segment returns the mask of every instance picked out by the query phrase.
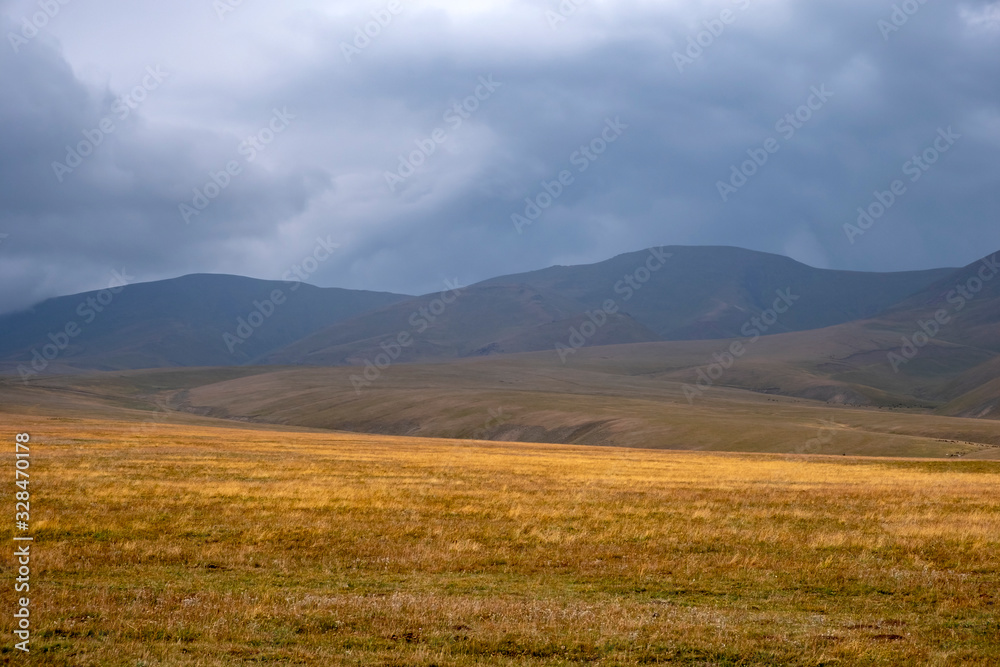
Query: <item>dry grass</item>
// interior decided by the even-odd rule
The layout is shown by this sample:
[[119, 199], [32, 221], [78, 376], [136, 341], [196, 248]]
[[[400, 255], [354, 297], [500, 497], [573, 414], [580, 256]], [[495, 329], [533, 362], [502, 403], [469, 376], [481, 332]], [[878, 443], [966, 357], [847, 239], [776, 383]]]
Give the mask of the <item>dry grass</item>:
[[[442, 365], [400, 365], [390, 368], [377, 383], [357, 395], [349, 379], [356, 367], [282, 369], [218, 382], [208, 380], [180, 391], [165, 391], [158, 397], [171, 407], [228, 418], [375, 434], [716, 451], [787, 452], [840, 455], [944, 458], [957, 455], [972, 458], [1000, 456], [1000, 422], [995, 420], [952, 418], [933, 414], [835, 406], [823, 402], [717, 387], [689, 404], [681, 385], [654, 371], [626, 375], [547, 366], [518, 359], [494, 358]], [[96, 389], [107, 391], [106, 376], [73, 381], [90, 381]], [[502, 409], [502, 418], [490, 418]]]
[[[690, 664], [695, 665], [1000, 665], [1000, 626], [997, 607], [1000, 559], [1000, 468], [991, 463], [799, 458], [466, 442], [168, 425], [146, 428], [123, 422], [4, 417], [5, 425], [32, 433], [34, 639], [31, 665], [229, 665], [235, 664], [444, 665]], [[0, 605], [12, 610], [12, 585], [3, 585]], [[26, 665], [6, 641], [1, 659]], [[2, 632], [10, 638], [11, 615], [3, 613]], [[12, 580], [7, 556], [3, 580]]]

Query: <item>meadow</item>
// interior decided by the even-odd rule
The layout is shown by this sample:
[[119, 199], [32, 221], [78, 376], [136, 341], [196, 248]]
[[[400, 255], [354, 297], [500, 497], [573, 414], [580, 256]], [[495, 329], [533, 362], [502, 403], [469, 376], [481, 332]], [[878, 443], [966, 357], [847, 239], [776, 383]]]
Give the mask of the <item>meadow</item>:
[[[3, 464], [13, 466], [13, 433], [27, 431], [32, 435], [32, 652], [26, 659], [5, 640], [0, 657], [6, 664], [59, 665], [520, 665], [1000, 665], [1000, 467], [990, 462], [714, 453], [425, 439], [283, 430], [276, 427], [176, 424], [3, 414], [10, 443]], [[0, 608], [10, 611], [15, 603], [9, 546], [0, 587]], [[9, 639], [13, 620], [5, 611], [0, 626]], [[10, 546], [11, 521], [0, 534]]]

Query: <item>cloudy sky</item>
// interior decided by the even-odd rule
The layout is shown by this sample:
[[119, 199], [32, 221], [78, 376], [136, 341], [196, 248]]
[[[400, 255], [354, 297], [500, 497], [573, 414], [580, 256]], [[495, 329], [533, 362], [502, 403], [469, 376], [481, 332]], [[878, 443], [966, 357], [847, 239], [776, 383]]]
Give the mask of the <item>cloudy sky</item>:
[[[102, 287], [116, 269], [143, 281], [209, 271], [278, 279], [315, 249], [319, 237], [340, 247], [308, 277], [316, 285], [421, 293], [439, 290], [449, 277], [464, 283], [554, 264], [586, 263], [657, 244], [732, 245], [784, 254], [815, 266], [862, 270], [893, 270], [964, 265], [1000, 247], [1000, 2], [855, 0], [585, 0], [264, 2], [260, 0], [0, 0], [0, 312], [22, 307], [44, 297]], [[879, 213], [886, 212], [852, 231], [860, 207]]]

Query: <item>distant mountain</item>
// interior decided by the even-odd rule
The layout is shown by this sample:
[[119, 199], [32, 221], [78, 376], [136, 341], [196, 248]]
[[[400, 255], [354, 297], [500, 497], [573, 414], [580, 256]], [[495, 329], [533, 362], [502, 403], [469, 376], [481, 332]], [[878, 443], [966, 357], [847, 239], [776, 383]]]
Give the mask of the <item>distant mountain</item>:
[[996, 381], [1000, 376], [1000, 254], [994, 253], [943, 278], [873, 318], [829, 330], [828, 335], [844, 341], [852, 330], [863, 337], [850, 355], [820, 369], [836, 380], [852, 383], [860, 393], [871, 395], [868, 389], [907, 395], [942, 406], [943, 413], [964, 416], [1000, 416], [1000, 395]]
[[885, 356], [896, 381], [902, 379], [914, 383], [918, 394], [936, 401], [948, 401], [941, 411], [950, 415], [1000, 418], [1000, 251], [967, 266], [936, 282], [890, 309], [869, 324], [869, 328], [882, 328], [897, 335]]
[[[485, 285], [523, 284], [571, 299], [585, 308], [598, 308], [607, 298], [616, 299], [624, 311], [665, 340], [712, 339], [742, 336], [743, 326], [772, 307], [779, 294], [788, 290], [795, 299], [794, 305], [767, 329], [769, 334], [820, 328], [872, 316], [954, 272], [954, 268], [892, 273], [872, 273], [817, 269], [786, 257], [732, 247], [694, 247], [672, 246], [620, 255], [600, 263], [581, 266], [561, 266], [488, 280]], [[662, 255], [668, 255], [657, 270], [647, 270], [660, 264]], [[648, 282], [639, 282], [648, 275]]]
[[[945, 289], [955, 269], [892, 273], [866, 273], [816, 269], [782, 256], [728, 247], [669, 247], [633, 252], [591, 265], [552, 268], [509, 276], [422, 297], [338, 289], [220, 275], [198, 275], [52, 299], [20, 313], [0, 317], [0, 368], [60, 372], [76, 368], [120, 369], [180, 366], [226, 366], [252, 364], [360, 365], [387, 361], [427, 361], [559, 349], [566, 355], [579, 348], [672, 340], [701, 340], [809, 330], [869, 318], [897, 304], [916, 304]], [[989, 308], [985, 301], [970, 305], [961, 328], [964, 336], [990, 339]]]
[[905, 325], [911, 325], [940, 313], [941, 317], [939, 338], [1000, 352], [1000, 252], [997, 252], [952, 273], [935, 282], [891, 308], [880, 319]]
[[495, 278], [464, 289], [452, 304], [442, 304], [441, 314], [432, 320], [418, 314], [439, 298], [431, 294], [333, 325], [257, 360], [261, 363], [327, 365], [360, 364], [375, 357], [401, 333], [413, 337], [409, 345], [399, 350], [397, 361], [431, 361], [490, 354], [548, 350], [561, 346], [573, 347], [669, 340], [735, 338], [752, 331], [770, 334], [824, 327], [874, 315], [952, 273], [954, 269], [891, 273], [867, 273], [816, 269], [782, 256], [727, 247], [685, 247], [671, 246], [625, 254], [597, 264], [552, 268]]
[[873, 317], [824, 328], [765, 337], [755, 341], [742, 339], [747, 353], [717, 375], [711, 385], [705, 381], [717, 354], [730, 346], [727, 341], [694, 341], [628, 345], [583, 351], [571, 360], [576, 367], [636, 369], [641, 373], [706, 389], [722, 386], [849, 404], [935, 408], [943, 415], [1000, 418], [1000, 251], [953, 272]]
[[238, 365], [337, 322], [410, 297], [395, 294], [319, 288], [307, 284], [260, 280], [226, 275], [197, 274], [169, 280], [130, 285], [47, 300], [26, 311], [0, 316], [0, 358], [8, 369], [50, 370], [67, 366], [108, 369], [190, 366]]
[[[331, 326], [259, 359], [259, 363], [274, 364], [341, 365], [362, 364], [383, 353], [389, 353], [393, 361], [414, 362], [550, 349], [558, 342], [569, 345], [574, 327], [577, 331], [589, 320], [580, 304], [559, 294], [545, 293], [526, 285], [500, 285], [474, 286], [402, 302]], [[659, 340], [657, 335], [628, 316], [612, 313], [587, 341], [592, 344], [610, 344]]]

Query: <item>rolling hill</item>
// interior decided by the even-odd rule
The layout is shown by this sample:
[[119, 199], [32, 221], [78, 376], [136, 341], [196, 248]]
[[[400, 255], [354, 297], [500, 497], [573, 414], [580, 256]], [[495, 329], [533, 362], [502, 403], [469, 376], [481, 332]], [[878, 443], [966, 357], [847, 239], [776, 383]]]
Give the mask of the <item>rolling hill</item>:
[[[541, 339], [570, 320], [581, 330], [585, 322], [572, 319], [572, 300], [525, 286], [479, 285], [462, 292], [402, 301], [341, 323], [345, 336], [322, 354], [365, 354], [371, 341], [358, 342], [349, 326], [395, 328], [402, 321], [428, 319], [424, 339], [414, 328], [406, 349], [432, 357], [443, 354], [470, 356], [431, 363], [394, 364], [384, 346], [385, 365], [357, 365], [175, 369], [131, 371], [39, 379], [25, 387], [14, 378], [0, 378], [0, 401], [26, 412], [56, 405], [64, 412], [78, 404], [150, 413], [154, 419], [216, 418], [294, 427], [399, 435], [665, 448], [897, 456], [954, 456], [1000, 459], [1000, 354], [994, 349], [1000, 316], [999, 282], [982, 267], [992, 266], [993, 255], [939, 279], [873, 317], [819, 329], [733, 339], [642, 341], [655, 333], [624, 313], [604, 324], [607, 332], [633, 333], [640, 341], [614, 345], [588, 345], [562, 356], [556, 349], [493, 355], [473, 348], [491, 337], [533, 345], [520, 326], [528, 312]], [[475, 334], [468, 340], [440, 338], [458, 325]], [[479, 311], [483, 303], [505, 303], [506, 311]], [[510, 322], [510, 330], [497, 329], [491, 315]], [[325, 362], [358, 362], [359, 357], [329, 357]], [[915, 334], [933, 329], [932, 320], [940, 327], [924, 340]], [[329, 336], [330, 327], [299, 342]]]
[[[65, 419], [94, 418], [144, 422], [133, 434], [138, 440], [162, 424], [210, 424], [221, 419], [268, 428], [349, 431], [376, 434], [666, 449], [878, 456], [1000, 458], [1000, 427], [995, 420], [946, 417], [925, 409], [876, 409], [718, 387], [692, 404], [687, 401], [681, 382], [632, 369], [562, 366], [553, 353], [529, 353], [428, 364], [408, 364], [390, 367], [370, 386], [356, 389], [351, 378], [361, 372], [359, 368], [337, 367], [161, 369], [88, 373], [82, 375], [40, 378], [26, 385], [15, 378], [0, 378], [0, 411], [21, 415], [55, 414]], [[693, 345], [685, 342], [654, 345]]]
[[[397, 362], [430, 361], [548, 349], [559, 341], [567, 343], [574, 327], [579, 328], [588, 318], [580, 304], [557, 293], [543, 292], [526, 285], [501, 285], [473, 285], [450, 294], [434, 295], [403, 302], [331, 326], [259, 359], [259, 364], [360, 365], [388, 351]], [[657, 335], [627, 315], [611, 313], [589, 342], [597, 345], [660, 340]]]
[[[964, 447], [984, 447], [976, 456], [996, 456], [1000, 435], [995, 421], [953, 419], [957, 417], [1000, 417], [1000, 355], [991, 348], [1000, 314], [995, 282], [970, 283], [976, 297], [962, 303], [955, 298], [992, 258], [986, 258], [935, 282], [874, 317], [815, 330], [720, 340], [649, 342], [585, 347], [562, 359], [556, 350], [386, 367], [369, 377], [361, 367], [265, 369], [251, 376], [223, 377], [164, 394], [164, 400], [175, 408], [209, 416], [301, 426], [393, 434], [682, 448], [719, 448], [895, 454], [903, 452], [942, 455], [950, 451], [971, 455]], [[954, 309], [945, 325], [896, 370], [891, 354], [906, 358], [905, 343], [945, 306]], [[727, 358], [737, 342], [744, 352]], [[529, 303], [538, 295], [523, 287]]]
[[[451, 286], [443, 293], [414, 297], [215, 275], [195, 275], [48, 300], [27, 311], [0, 317], [0, 368], [29, 375], [90, 369], [219, 366], [255, 364], [330, 366], [442, 361], [463, 358], [560, 349], [563, 362], [587, 347], [722, 339], [817, 330], [873, 318], [883, 332], [909, 327], [906, 312], [924, 307], [951, 284], [954, 269], [893, 273], [867, 273], [816, 269], [778, 255], [726, 247], [689, 247], [671, 246], [624, 254], [597, 264], [553, 267], [533, 272], [499, 277], [467, 287]], [[988, 359], [996, 333], [990, 319], [991, 297], [985, 287], [983, 299], [970, 300], [952, 349], [927, 351], [913, 366], [934, 363], [936, 354], [965, 356], [963, 369]]]
[[[769, 334], [820, 328], [874, 315], [954, 272], [950, 269], [895, 273], [864, 273], [816, 269], [778, 255], [725, 247], [670, 247], [628, 253], [597, 264], [567, 267], [553, 267], [536, 272], [499, 277], [459, 290], [451, 303], [440, 303], [438, 317], [420, 314], [442, 298], [434, 294], [336, 324], [259, 359], [258, 363], [324, 365], [358, 364], [375, 358], [402, 333], [412, 338], [411, 344], [400, 349], [396, 361], [431, 361], [489, 354], [550, 350], [558, 346], [607, 345], [668, 340], [718, 339], [740, 336], [755, 328]], [[769, 322], [775, 306], [783, 313]], [[752, 324], [759, 317], [765, 317], [765, 324]]]
[[303, 283], [258, 280], [234, 276], [199, 274], [163, 281], [117, 286], [112, 289], [50, 299], [26, 311], [0, 316], [0, 357], [12, 371], [20, 367], [37, 372], [64, 370], [71, 367], [108, 369], [186, 366], [239, 365], [333, 323], [408, 298], [402, 295], [316, 287]]
[[[924, 407], [949, 415], [1000, 418], [1000, 275], [991, 275], [998, 252], [950, 274], [874, 317], [820, 329], [729, 341], [648, 344], [581, 350], [568, 362], [574, 366], [612, 372], [640, 372], [695, 387], [698, 398], [718, 386], [857, 405]], [[734, 341], [745, 346], [745, 354], [730, 362], [717, 379], [708, 378]]]
[[600, 308], [607, 298], [615, 299], [624, 311], [665, 340], [700, 340], [738, 337], [747, 322], [771, 308], [778, 294], [790, 291], [795, 304], [770, 327], [768, 334], [815, 329], [872, 316], [952, 273], [953, 269], [889, 273], [872, 273], [817, 269], [783, 256], [731, 247], [693, 247], [671, 246], [620, 255], [604, 262], [582, 266], [557, 266], [529, 273], [501, 277], [486, 281], [485, 285], [524, 284], [541, 291], [559, 294], [587, 309]]

